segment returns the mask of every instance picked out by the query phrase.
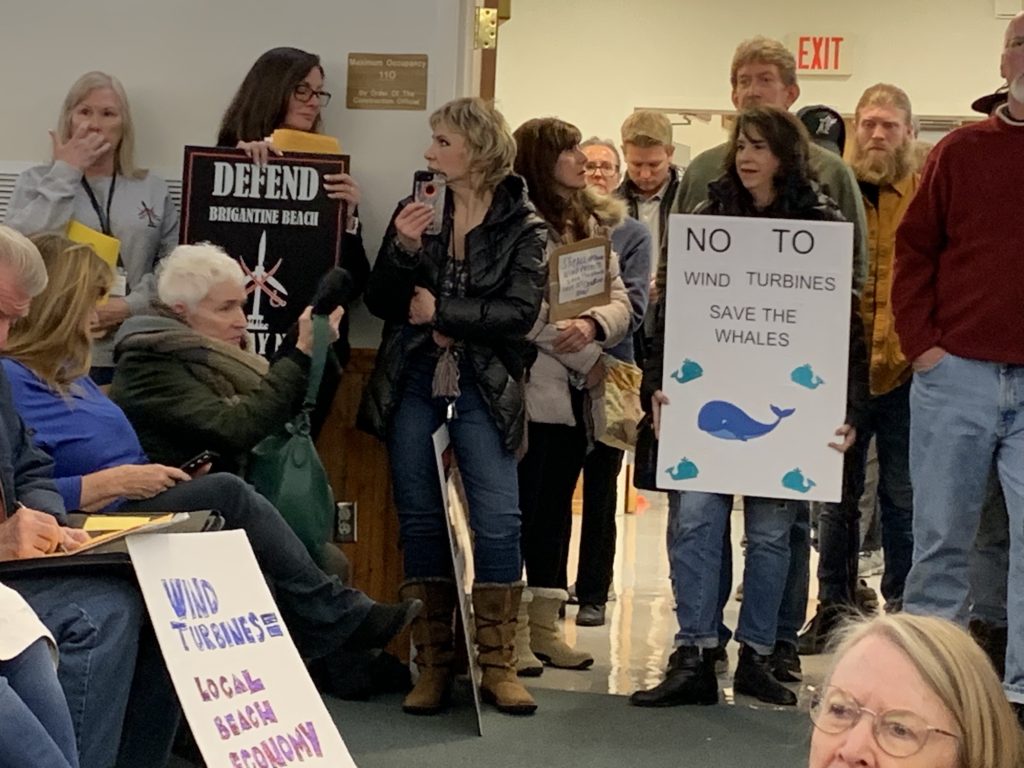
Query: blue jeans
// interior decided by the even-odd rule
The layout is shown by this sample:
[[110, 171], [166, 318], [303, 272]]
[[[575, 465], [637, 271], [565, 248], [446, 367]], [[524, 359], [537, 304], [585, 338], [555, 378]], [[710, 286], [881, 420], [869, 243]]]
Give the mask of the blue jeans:
[[796, 519], [790, 531], [790, 558], [783, 596], [779, 612], [777, 631], [777, 640], [795, 646], [798, 642], [798, 633], [805, 623], [809, 598], [811, 533], [809, 504], [802, 502], [790, 502], [797, 505]]
[[970, 576], [972, 596], [971, 607], [971, 618], [980, 620], [992, 626], [1007, 627], [1007, 578], [1009, 547], [1009, 535], [1007, 510], [997, 474], [993, 471], [990, 476], [976, 540], [970, 556]]
[[38, 639], [15, 658], [0, 663], [0, 768], [78, 768], [79, 764], [74, 732], [67, 703], [57, 678], [48, 640]]
[[66, 572], [57, 576], [5, 577], [5, 583], [22, 595], [54, 636], [60, 653], [58, 678], [66, 699], [77, 740], [81, 768], [111, 768], [116, 759], [135, 666], [143, 609], [142, 598], [134, 582], [126, 578], [73, 576]]
[[[388, 440], [394, 498], [398, 513], [406, 579], [450, 576], [452, 569], [446, 518], [431, 435], [446, 421], [446, 401], [432, 396], [433, 359], [421, 355], [409, 361], [402, 390], [389, 427]], [[460, 394], [455, 403], [456, 416], [447, 425], [467, 497], [470, 526], [474, 534], [474, 572], [478, 583], [510, 583], [521, 579], [519, 494], [516, 457], [504, 447], [503, 440], [470, 368], [460, 366]]]
[[[911, 613], [941, 616], [966, 626], [970, 599], [969, 556], [977, 533], [991, 466], [995, 463], [1005, 498], [1010, 530], [1009, 584], [1024, 584], [1024, 367], [972, 360], [947, 354], [932, 368], [914, 375], [911, 396], [911, 467], [914, 489], [914, 561], [906, 583], [904, 609]], [[1024, 590], [1012, 590], [1007, 605], [1009, 638], [1004, 685], [1009, 700], [1024, 703]]]
[[[679, 628], [675, 640], [676, 644], [712, 648], [718, 645], [720, 636], [717, 619], [720, 615], [721, 567], [723, 556], [723, 538], [732, 508], [733, 496], [695, 492], [669, 492], [668, 549], [671, 576], [676, 597], [676, 612]], [[777, 619], [785, 585], [790, 555], [789, 535], [801, 504], [777, 499], [745, 497], [744, 512], [747, 543], [743, 581], [744, 593], [735, 639], [762, 654], [770, 654], [776, 641]]]

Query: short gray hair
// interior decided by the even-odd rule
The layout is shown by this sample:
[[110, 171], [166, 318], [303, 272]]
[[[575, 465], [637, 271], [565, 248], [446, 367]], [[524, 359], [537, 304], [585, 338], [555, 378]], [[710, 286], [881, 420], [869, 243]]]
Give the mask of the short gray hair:
[[10, 266], [21, 289], [31, 297], [36, 297], [44, 290], [48, 282], [48, 276], [42, 257], [34, 244], [24, 235], [9, 227], [0, 225], [0, 264], [5, 264]]
[[243, 286], [246, 278], [238, 262], [232, 258], [220, 247], [208, 242], [195, 245], [179, 245], [161, 262], [157, 272], [157, 292], [160, 302], [168, 306], [181, 303], [193, 311], [215, 285], [230, 281]]
[[605, 147], [612, 151], [616, 159], [616, 164], [617, 168], [621, 168], [622, 162], [621, 156], [617, 146], [609, 139], [603, 139], [597, 136], [592, 136], [580, 144], [580, 149], [584, 149], [590, 146], [600, 146]]

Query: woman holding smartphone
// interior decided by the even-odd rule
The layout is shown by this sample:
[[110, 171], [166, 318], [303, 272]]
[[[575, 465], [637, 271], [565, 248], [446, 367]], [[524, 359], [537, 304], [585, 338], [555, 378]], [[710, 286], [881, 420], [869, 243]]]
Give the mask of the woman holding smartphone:
[[365, 392], [360, 415], [361, 425], [387, 442], [392, 461], [392, 484], [399, 517], [406, 579], [400, 594], [421, 599], [426, 607], [412, 627], [421, 677], [402, 705], [411, 713], [435, 713], [445, 705], [452, 674], [455, 595], [445, 510], [440, 491], [432, 434], [446, 422], [467, 492], [470, 522], [475, 535], [473, 600], [484, 696], [504, 712], [529, 714], [537, 706], [515, 675], [512, 638], [521, 594], [520, 520], [516, 463], [525, 435], [524, 372], [529, 366], [527, 335], [539, 312], [545, 283], [544, 227], [529, 205], [523, 180], [512, 173], [516, 145], [503, 117], [481, 99], [458, 99], [431, 114], [432, 141], [424, 156], [431, 171], [444, 177], [447, 185], [439, 234], [427, 234], [436, 209], [410, 198], [401, 201], [388, 229], [369, 280], [366, 296], [367, 308], [386, 321], [376, 365]]

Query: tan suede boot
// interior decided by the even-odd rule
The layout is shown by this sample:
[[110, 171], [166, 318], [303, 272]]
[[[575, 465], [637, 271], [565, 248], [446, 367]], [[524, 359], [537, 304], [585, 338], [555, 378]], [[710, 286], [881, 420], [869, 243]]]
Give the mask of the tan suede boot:
[[453, 676], [454, 649], [453, 624], [456, 595], [455, 583], [449, 579], [426, 579], [405, 582], [400, 589], [400, 595], [403, 599], [416, 598], [423, 602], [423, 609], [411, 625], [413, 642], [416, 648], [415, 662], [419, 670], [419, 677], [414, 687], [405, 698], [402, 705], [404, 711], [411, 714], [434, 714], [440, 712], [447, 704]]
[[543, 672], [543, 664], [533, 653], [530, 643], [530, 629], [528, 607], [533, 598], [529, 588], [523, 588], [522, 595], [517, 616], [515, 640], [515, 649], [517, 660], [516, 666], [517, 674], [522, 677], [539, 677]]
[[474, 584], [472, 593], [479, 662], [483, 670], [481, 692], [485, 700], [495, 705], [500, 711], [511, 714], [532, 714], [537, 708], [535, 701], [519, 681], [515, 669], [516, 664], [514, 643], [516, 627], [516, 620], [523, 587], [522, 582], [506, 584]]
[[559, 668], [581, 670], [588, 668], [594, 663], [593, 657], [588, 653], [574, 649], [564, 642], [558, 624], [558, 614], [560, 606], [569, 598], [565, 590], [550, 588], [529, 587], [534, 597], [528, 608], [530, 625], [530, 639], [531, 647], [536, 656], [549, 665]]

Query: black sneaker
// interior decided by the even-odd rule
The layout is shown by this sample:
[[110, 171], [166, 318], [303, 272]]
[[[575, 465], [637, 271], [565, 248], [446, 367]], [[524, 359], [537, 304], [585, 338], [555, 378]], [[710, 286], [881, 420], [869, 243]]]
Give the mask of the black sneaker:
[[579, 626], [589, 627], [604, 626], [606, 619], [606, 607], [602, 604], [595, 604], [588, 603], [581, 604], [575, 618], [575, 623]]
[[798, 654], [803, 655], [815, 655], [823, 653], [829, 645], [833, 633], [843, 624], [844, 620], [854, 614], [855, 610], [850, 606], [834, 603], [828, 604], [819, 602], [819, 606], [814, 616], [798, 637]]
[[802, 681], [802, 670], [800, 658], [794, 645], [784, 641], [777, 641], [770, 659], [770, 666], [773, 676], [782, 683], [793, 683]]
[[739, 660], [733, 679], [733, 688], [735, 693], [751, 696], [763, 702], [783, 706], [795, 706], [797, 702], [797, 695], [780, 683], [772, 674], [770, 666], [770, 656], [759, 654], [748, 646], [741, 644]]

